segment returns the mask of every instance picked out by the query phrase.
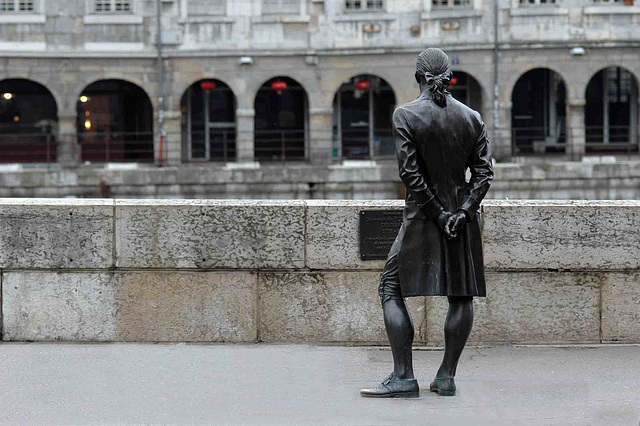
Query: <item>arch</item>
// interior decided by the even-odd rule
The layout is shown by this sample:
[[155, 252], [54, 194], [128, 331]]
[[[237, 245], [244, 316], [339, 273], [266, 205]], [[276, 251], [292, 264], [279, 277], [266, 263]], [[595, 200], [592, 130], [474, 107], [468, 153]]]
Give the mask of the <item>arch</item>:
[[84, 88], [76, 100], [78, 142], [81, 149], [81, 160], [87, 162], [150, 162], [154, 160], [153, 109], [151, 100], [145, 91], [137, 85], [128, 81], [119, 79], [97, 80]]
[[254, 106], [255, 111], [254, 126], [255, 156], [257, 160], [265, 161], [274, 160], [302, 160], [306, 159], [308, 119], [308, 100], [306, 90], [297, 81], [285, 76], [278, 76], [270, 79], [262, 84], [255, 97]]
[[513, 153], [518, 154], [542, 154], [548, 152], [566, 152], [566, 100], [567, 92], [566, 85], [560, 74], [548, 68], [534, 68], [521, 75], [513, 87], [511, 101], [512, 105], [511, 120]]
[[383, 78], [370, 74], [359, 74], [342, 83], [335, 93], [333, 104], [333, 125], [334, 157], [340, 157], [350, 159], [395, 155], [395, 148], [392, 132], [392, 116], [396, 106], [396, 96], [391, 86]]
[[482, 115], [482, 108], [484, 99], [484, 95], [482, 87], [479, 81], [472, 75], [466, 72], [454, 70], [453, 75], [448, 90], [452, 95], [456, 99], [478, 112]]
[[7, 163], [44, 163], [55, 162], [57, 157], [58, 121], [58, 108], [55, 98], [49, 89], [43, 85], [32, 80], [19, 78], [0, 80], [0, 162]]
[[[564, 72], [560, 69], [550, 64], [545, 64], [545, 67], [525, 67], [519, 70], [516, 70], [512, 73], [507, 73], [506, 79], [500, 83], [501, 91], [501, 99], [504, 94], [504, 101], [513, 99], [513, 92], [518, 81], [526, 74], [537, 69], [546, 69], [556, 74], [563, 82], [572, 81], [567, 79]], [[572, 98], [573, 93], [567, 91], [567, 99]], [[565, 89], [568, 91], [571, 87], [565, 84]], [[504, 86], [505, 90], [501, 90]]]
[[638, 99], [638, 80], [632, 72], [625, 68], [616, 66], [601, 69], [592, 76], [585, 90], [585, 119], [586, 151], [593, 153], [604, 153], [625, 151], [629, 152], [638, 150], [638, 130], [639, 126]]
[[190, 85], [185, 91], [181, 99], [182, 120], [181, 121], [183, 145], [185, 149], [182, 157], [187, 161], [227, 161], [236, 159], [236, 98], [230, 87], [219, 79], [201, 79]]

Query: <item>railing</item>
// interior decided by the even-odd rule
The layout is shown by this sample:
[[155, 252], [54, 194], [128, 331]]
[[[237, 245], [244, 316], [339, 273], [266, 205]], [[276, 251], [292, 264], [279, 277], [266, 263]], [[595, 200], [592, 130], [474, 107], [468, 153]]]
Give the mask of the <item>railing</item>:
[[550, 153], [564, 153], [566, 149], [566, 135], [564, 129], [560, 130], [559, 137], [548, 136], [549, 128], [540, 126], [541, 127], [526, 126], [528, 127], [514, 127], [511, 129], [512, 137], [512, 156], [527, 155], [532, 155]]
[[[193, 162], [217, 161], [224, 162], [236, 160], [236, 132], [234, 128], [228, 129], [210, 129], [209, 134], [209, 149], [207, 150], [206, 131], [192, 131], [190, 137], [190, 143], [188, 161]], [[170, 134], [169, 137], [180, 137], [180, 135]]]
[[[588, 126], [585, 128], [586, 134], [586, 149], [587, 153], [625, 153], [629, 155], [638, 151], [638, 140], [640, 140], [640, 134], [633, 135], [632, 130], [630, 126], [609, 126], [606, 128], [603, 126]], [[606, 142], [605, 132], [608, 131], [608, 142]]]
[[373, 151], [371, 154], [370, 136], [368, 127], [363, 129], [343, 129], [341, 133], [342, 151], [340, 156], [344, 159], [369, 159], [377, 157], [391, 157], [395, 156], [395, 145], [391, 129], [375, 129], [373, 136]]
[[257, 161], [301, 161], [306, 159], [305, 142], [306, 139], [305, 130], [301, 129], [294, 129], [290, 130], [256, 130], [254, 135], [255, 145], [255, 156]]
[[154, 132], [87, 132], [77, 135], [77, 143], [80, 149], [79, 150], [80, 161], [85, 162], [97, 163], [122, 162], [154, 162]]
[[23, 131], [16, 133], [0, 133], [0, 163], [39, 163], [50, 164], [57, 162], [57, 154], [58, 142], [56, 136], [50, 133], [38, 133], [34, 131]]

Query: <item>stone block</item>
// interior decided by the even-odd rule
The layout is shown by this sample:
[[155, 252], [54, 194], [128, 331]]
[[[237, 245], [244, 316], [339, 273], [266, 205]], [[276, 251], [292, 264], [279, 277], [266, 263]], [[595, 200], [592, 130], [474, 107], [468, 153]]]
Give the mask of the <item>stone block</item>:
[[[472, 334], [469, 339], [469, 343], [539, 343], [543, 344], [592, 343], [600, 341], [600, 291], [601, 275], [592, 273], [507, 272], [487, 273], [487, 298], [474, 298], [474, 312], [475, 316]], [[448, 305], [446, 297], [429, 297], [427, 301], [427, 340], [429, 344], [443, 345], [443, 328]]]
[[404, 206], [404, 200], [382, 201], [341, 201], [307, 200], [306, 255], [307, 267], [314, 269], [383, 270], [385, 260], [370, 260], [364, 261], [360, 259], [359, 232], [360, 210], [401, 210]]
[[203, 268], [299, 268], [304, 266], [304, 204], [300, 201], [246, 201], [192, 200], [132, 200], [116, 202], [116, 253], [118, 267]]
[[31, 269], [60, 268], [108, 268], [113, 266], [113, 200], [62, 200], [40, 199], [2, 199], [0, 203], [0, 268], [27, 268]]
[[488, 201], [483, 205], [484, 217], [484, 240], [485, 264], [487, 268], [502, 270], [543, 269], [580, 269], [611, 270], [640, 268], [640, 239], [637, 232], [640, 227], [640, 201]]
[[616, 341], [634, 343], [640, 342], [640, 271], [620, 272], [603, 274], [602, 301], [602, 340], [606, 342]]
[[[260, 340], [267, 342], [351, 342], [373, 344], [388, 344], [377, 289], [381, 274], [377, 272], [361, 271], [362, 272], [259, 273], [259, 332]], [[410, 298], [408, 300], [416, 331], [416, 343], [423, 341], [424, 331], [424, 298]]]
[[113, 273], [108, 272], [67, 273], [39, 272], [19, 272], [3, 272], [2, 279], [2, 320], [4, 332], [3, 340], [8, 341], [112, 341], [115, 336], [115, 317]]
[[256, 294], [257, 278], [255, 273], [243, 272], [122, 272], [117, 275], [115, 298], [115, 305], [117, 309], [116, 337], [117, 341], [176, 341], [199, 342], [255, 342], [257, 338], [256, 325]]

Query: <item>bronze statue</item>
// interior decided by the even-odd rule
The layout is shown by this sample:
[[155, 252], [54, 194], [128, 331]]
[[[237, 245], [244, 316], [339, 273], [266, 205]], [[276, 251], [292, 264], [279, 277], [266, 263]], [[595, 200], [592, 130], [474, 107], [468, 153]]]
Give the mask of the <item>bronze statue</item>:
[[[393, 115], [394, 135], [400, 176], [406, 188], [406, 200], [402, 226], [388, 256], [379, 288], [386, 330], [393, 354], [394, 370], [378, 387], [361, 390], [361, 395], [368, 397], [418, 397], [420, 391], [412, 368], [412, 347], [414, 328], [404, 298], [414, 296], [448, 296], [449, 308], [444, 329], [445, 343], [444, 359], [429, 390], [444, 396], [454, 395], [456, 390], [454, 379], [458, 362], [471, 330], [473, 321], [473, 298], [486, 296], [480, 224], [478, 209], [493, 179], [493, 174], [486, 128], [479, 114], [455, 99], [446, 90], [452, 75], [448, 57], [441, 49], [429, 48], [419, 54], [415, 74], [421, 93], [417, 99], [397, 108]], [[467, 167], [472, 175], [468, 183], [465, 178]]]

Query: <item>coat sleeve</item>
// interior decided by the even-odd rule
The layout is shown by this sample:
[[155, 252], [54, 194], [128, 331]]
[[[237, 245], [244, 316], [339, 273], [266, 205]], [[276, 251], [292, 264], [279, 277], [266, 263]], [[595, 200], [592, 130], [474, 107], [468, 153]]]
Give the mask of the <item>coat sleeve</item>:
[[485, 124], [482, 122], [480, 133], [475, 143], [467, 166], [470, 170], [471, 174], [471, 178], [468, 184], [469, 192], [466, 198], [462, 200], [462, 204], [461, 209], [465, 211], [469, 218], [472, 218], [476, 213], [492, 182], [494, 175], [491, 161], [490, 148]]
[[394, 137], [399, 168], [399, 175], [405, 186], [416, 201], [421, 210], [429, 219], [434, 220], [444, 209], [428, 186], [424, 175], [419, 166], [417, 149], [409, 129], [405, 113], [402, 109], [398, 108], [393, 115], [393, 123]]

